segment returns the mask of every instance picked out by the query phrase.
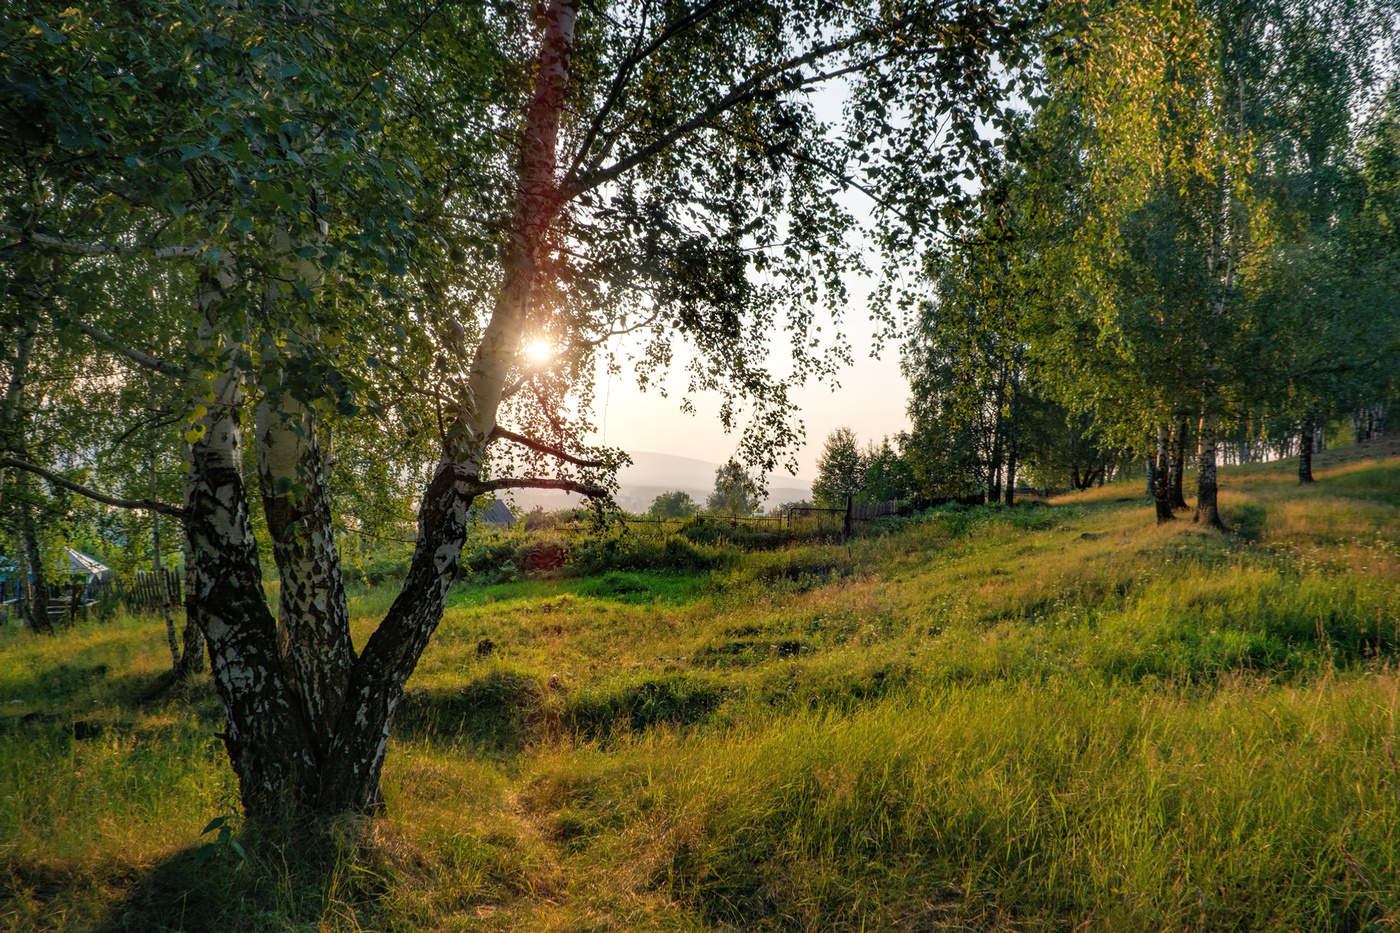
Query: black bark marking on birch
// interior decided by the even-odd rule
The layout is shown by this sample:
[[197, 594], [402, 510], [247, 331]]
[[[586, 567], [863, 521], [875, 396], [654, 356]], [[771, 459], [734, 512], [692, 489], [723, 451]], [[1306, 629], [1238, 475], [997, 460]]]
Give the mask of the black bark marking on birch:
[[[279, 616], [279, 646], [291, 674], [291, 683], [315, 736], [317, 758], [325, 758], [354, 657], [349, 630], [348, 610], [332, 522], [325, 467], [319, 440], [320, 429], [311, 413], [288, 398], [275, 408], [265, 401], [259, 408], [258, 443], [259, 476], [266, 519], [281, 582]], [[281, 445], [290, 446], [289, 451], [271, 449]]]
[[410, 569], [399, 594], [354, 665], [322, 771], [318, 807], [325, 812], [371, 812], [379, 803], [379, 780], [392, 719], [405, 684], [442, 617], [446, 593], [454, 577], [466, 535], [470, 506], [480, 491], [475, 478], [444, 463], [428, 487], [420, 510], [419, 535]]
[[1154, 501], [1156, 520], [1158, 524], [1174, 520], [1174, 516], [1169, 497], [1169, 427], [1164, 423], [1158, 423], [1156, 430], [1155, 458], [1150, 478], [1152, 496]]
[[239, 782], [244, 808], [254, 818], [273, 817], [309, 799], [308, 779], [316, 770], [311, 734], [284, 679], [276, 646], [275, 622], [263, 598], [256, 548], [249, 524], [243, 482], [236, 470], [209, 463], [196, 443], [190, 471], [186, 526], [193, 566], [192, 584], [187, 594], [187, 612], [207, 639], [214, 683], [228, 721], [223, 738]]
[[1312, 473], [1312, 457], [1315, 440], [1315, 418], [1310, 414], [1302, 420], [1300, 427], [1300, 447], [1298, 473], [1298, 483], [1307, 484], [1315, 482]]

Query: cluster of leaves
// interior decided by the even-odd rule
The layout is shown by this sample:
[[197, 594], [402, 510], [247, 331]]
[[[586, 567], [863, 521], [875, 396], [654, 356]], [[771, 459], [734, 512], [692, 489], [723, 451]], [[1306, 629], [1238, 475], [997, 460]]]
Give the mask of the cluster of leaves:
[[1006, 132], [1006, 162], [977, 198], [975, 232], [928, 250], [923, 280], [904, 294], [918, 321], [906, 358], [918, 448], [935, 472], [991, 487], [1010, 450], [1079, 481], [1087, 468], [1143, 453], [1154, 424], [1191, 424], [1248, 442], [1266, 432], [1277, 449], [1289, 449], [1302, 424], [1393, 398], [1400, 383], [1400, 336], [1392, 310], [1399, 294], [1393, 225], [1397, 96], [1393, 75], [1398, 27], [1389, 3], [1143, 2], [1051, 4], [1046, 22], [1044, 89]]

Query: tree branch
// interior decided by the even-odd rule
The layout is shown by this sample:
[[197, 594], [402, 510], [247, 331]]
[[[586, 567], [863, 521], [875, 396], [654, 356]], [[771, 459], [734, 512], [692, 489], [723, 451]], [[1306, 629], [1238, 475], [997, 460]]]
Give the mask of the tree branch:
[[[641, 33], [638, 34], [638, 47], [620, 62], [604, 101], [595, 114], [578, 147], [575, 156], [564, 175], [561, 187], [567, 190], [573, 183], [590, 149], [600, 133], [607, 118], [620, 99], [636, 67], [671, 40], [693, 28], [707, 18], [721, 11], [735, 0], [709, 0], [662, 28], [653, 40], [644, 46], [640, 45]], [[645, 17], [642, 24], [645, 29]]]
[[0, 224], [0, 233], [19, 237], [21, 241], [36, 244], [67, 255], [90, 258], [127, 257], [161, 259], [176, 259], [197, 258], [205, 253], [205, 246], [199, 243], [192, 245], [176, 245], [152, 249], [144, 247], [123, 246], [112, 244], [93, 244], [79, 243], [54, 236], [25, 230], [6, 224]]
[[541, 453], [549, 455], [584, 468], [600, 468], [607, 465], [602, 461], [596, 460], [585, 460], [568, 453], [562, 449], [508, 430], [498, 425], [492, 430], [492, 437], [505, 439], [529, 448]]
[[[594, 170], [577, 179], [561, 193], [566, 200], [620, 176], [657, 155], [688, 134], [707, 125], [727, 111], [765, 92], [769, 82], [868, 40], [882, 30], [872, 28], [814, 48], [764, 69], [732, 87], [730, 91], [690, 118], [673, 127], [651, 142], [607, 167]], [[894, 29], [913, 21], [918, 14], [909, 13], [885, 25], [883, 29]], [[801, 87], [823, 78], [820, 74], [815, 79], [807, 78], [797, 81], [793, 87]]]
[[138, 365], [151, 370], [179, 378], [185, 378], [189, 373], [185, 368], [157, 357], [152, 354], [124, 345], [111, 335], [93, 325], [80, 321], [73, 321], [74, 326], [100, 344]]
[[521, 477], [484, 480], [479, 479], [474, 481], [482, 491], [512, 488], [525, 488], [552, 489], [578, 493], [593, 498], [606, 498], [610, 495], [607, 490], [601, 487], [566, 479], [535, 477]]
[[146, 510], [178, 518], [185, 517], [185, 510], [181, 507], [149, 499], [127, 499], [108, 495], [78, 484], [42, 467], [8, 457], [0, 457], [0, 466], [13, 468], [25, 471], [41, 476], [51, 484], [68, 490], [98, 502], [121, 508]]

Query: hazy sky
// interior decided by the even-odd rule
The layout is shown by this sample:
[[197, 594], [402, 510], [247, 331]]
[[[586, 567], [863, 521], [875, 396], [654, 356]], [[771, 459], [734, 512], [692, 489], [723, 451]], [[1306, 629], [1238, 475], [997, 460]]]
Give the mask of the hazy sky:
[[[865, 309], [869, 282], [849, 281], [852, 304], [842, 325], [852, 348], [853, 364], [838, 373], [839, 387], [812, 383], [793, 393], [806, 429], [806, 443], [798, 455], [798, 478], [809, 481], [816, 476], [816, 464], [826, 437], [833, 428], [845, 426], [854, 430], [862, 444], [907, 428], [908, 385], [899, 372], [899, 347], [890, 342], [879, 349], [879, 360], [869, 357], [875, 329]], [[649, 450], [723, 463], [736, 449], [738, 434], [725, 435], [718, 418], [719, 399], [714, 396], [695, 396], [697, 412], [692, 416], [679, 409], [685, 383], [681, 365], [674, 366], [668, 397], [641, 392], [626, 374], [599, 378], [597, 421], [602, 442], [629, 450]], [[786, 333], [775, 335], [771, 358], [774, 370], [785, 371]]]
[[[877, 360], [870, 357], [875, 326], [870, 322], [866, 304], [872, 282], [853, 277], [845, 282], [852, 301], [841, 324], [852, 350], [852, 364], [837, 375], [838, 387], [813, 383], [795, 391], [791, 397], [799, 405], [806, 432], [806, 443], [798, 455], [798, 478], [809, 481], [816, 476], [816, 464], [829, 431], [844, 425], [854, 430], [861, 444], [907, 429], [908, 386], [899, 371], [899, 346], [891, 342], [879, 348]], [[685, 386], [683, 361], [678, 353], [667, 398], [641, 392], [627, 376], [599, 377], [597, 418], [602, 442], [629, 450], [647, 450], [722, 462], [735, 452], [740, 437], [725, 434], [718, 419], [719, 398], [701, 395], [695, 397], [696, 414], [690, 416], [679, 409]], [[818, 117], [833, 127], [839, 123], [846, 92], [844, 83], [834, 81], [812, 98]], [[788, 334], [773, 334], [769, 360], [770, 371], [788, 372]], [[839, 198], [856, 219], [869, 218], [872, 204], [865, 196], [850, 190]], [[879, 259], [868, 249], [868, 266], [879, 268]], [[822, 332], [831, 332], [831, 322], [825, 321]]]

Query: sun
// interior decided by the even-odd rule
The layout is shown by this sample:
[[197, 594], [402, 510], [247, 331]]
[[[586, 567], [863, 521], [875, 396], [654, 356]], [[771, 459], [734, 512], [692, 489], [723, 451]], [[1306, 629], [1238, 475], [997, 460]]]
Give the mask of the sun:
[[553, 359], [555, 355], [554, 347], [545, 339], [540, 336], [527, 341], [524, 346], [523, 353], [527, 361], [533, 365], [542, 365]]

